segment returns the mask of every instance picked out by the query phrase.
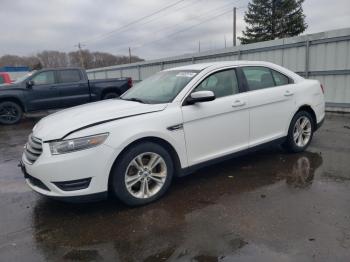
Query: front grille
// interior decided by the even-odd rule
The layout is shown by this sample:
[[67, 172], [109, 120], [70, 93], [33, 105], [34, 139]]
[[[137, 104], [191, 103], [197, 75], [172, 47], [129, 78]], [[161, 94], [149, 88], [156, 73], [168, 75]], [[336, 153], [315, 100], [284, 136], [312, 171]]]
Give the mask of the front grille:
[[25, 150], [24, 153], [26, 158], [29, 163], [33, 164], [41, 154], [42, 152], [42, 141], [31, 134], [30, 134], [28, 138], [28, 141], [25, 146]]

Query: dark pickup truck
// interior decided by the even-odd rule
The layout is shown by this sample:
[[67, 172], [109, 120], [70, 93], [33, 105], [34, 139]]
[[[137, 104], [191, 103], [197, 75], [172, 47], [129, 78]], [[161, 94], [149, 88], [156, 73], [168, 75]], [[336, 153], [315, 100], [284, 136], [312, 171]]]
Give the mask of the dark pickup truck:
[[78, 68], [62, 68], [58, 69], [49, 69], [34, 71], [16, 81], [12, 84], [0, 85], [0, 124], [14, 124], [20, 121], [24, 112], [30, 112], [43, 110], [69, 107], [100, 100], [114, 98], [119, 96], [132, 87], [132, 82], [131, 78], [108, 79], [100, 80], [88, 80], [85, 70]]

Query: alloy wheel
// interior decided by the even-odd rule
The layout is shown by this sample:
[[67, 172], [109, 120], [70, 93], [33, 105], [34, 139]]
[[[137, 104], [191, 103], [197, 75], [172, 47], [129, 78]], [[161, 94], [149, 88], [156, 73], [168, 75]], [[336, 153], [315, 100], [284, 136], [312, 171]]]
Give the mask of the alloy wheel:
[[16, 121], [20, 112], [17, 109], [17, 108], [11, 105], [2, 105], [0, 108], [0, 116], [1, 122], [6, 123], [11, 123], [15, 121]]
[[310, 119], [305, 116], [300, 116], [295, 123], [293, 131], [293, 137], [295, 144], [299, 147], [303, 147], [307, 145], [310, 140], [312, 132], [312, 125]]
[[131, 195], [137, 198], [146, 199], [151, 197], [157, 194], [162, 188], [167, 178], [167, 167], [165, 161], [161, 156], [156, 153], [152, 152], [147, 152], [138, 155], [130, 162], [126, 170], [125, 175], [125, 184], [128, 191]]

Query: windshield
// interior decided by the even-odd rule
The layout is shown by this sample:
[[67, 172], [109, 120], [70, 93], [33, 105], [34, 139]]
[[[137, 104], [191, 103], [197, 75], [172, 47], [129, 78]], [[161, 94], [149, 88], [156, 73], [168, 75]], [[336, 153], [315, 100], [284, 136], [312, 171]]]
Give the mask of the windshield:
[[32, 71], [28, 73], [16, 79], [17, 80], [13, 83], [18, 83], [22, 82], [28, 78], [33, 75], [33, 73], [37, 72], [36, 71]]
[[136, 85], [121, 97], [121, 99], [135, 101], [145, 103], [167, 103], [171, 102], [188, 83], [196, 76], [199, 71], [191, 70], [173, 70], [171, 71], [163, 71], [156, 74], [144, 80]]

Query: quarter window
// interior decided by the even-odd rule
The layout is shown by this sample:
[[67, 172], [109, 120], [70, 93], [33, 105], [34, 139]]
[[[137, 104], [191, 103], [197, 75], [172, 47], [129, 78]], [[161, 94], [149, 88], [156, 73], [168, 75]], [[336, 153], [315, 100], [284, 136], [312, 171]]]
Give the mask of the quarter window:
[[207, 77], [206, 79], [202, 81], [200, 85], [195, 88], [194, 92], [197, 91], [212, 91], [215, 95], [218, 98], [235, 94], [239, 92], [237, 79], [235, 70], [234, 69], [230, 69], [230, 70], [221, 71], [213, 74]]
[[32, 78], [32, 81], [34, 81], [35, 85], [54, 84], [55, 82], [54, 71], [46, 71], [44, 72], [39, 73]]
[[274, 70], [271, 70], [274, 80], [276, 84], [276, 86], [285, 85], [289, 84], [290, 82], [289, 78], [286, 76]]
[[79, 70], [63, 70], [58, 72], [59, 78], [59, 82], [62, 83], [70, 83], [77, 82], [81, 81], [81, 76]]

